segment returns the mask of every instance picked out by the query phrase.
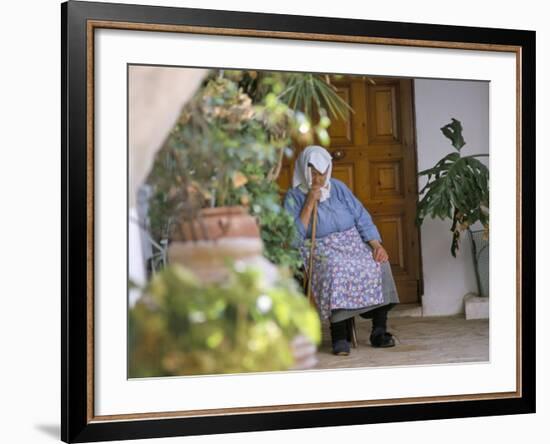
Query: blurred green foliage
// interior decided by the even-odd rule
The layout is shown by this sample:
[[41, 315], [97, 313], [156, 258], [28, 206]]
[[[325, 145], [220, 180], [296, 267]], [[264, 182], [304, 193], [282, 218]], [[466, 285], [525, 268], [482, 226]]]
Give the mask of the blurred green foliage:
[[230, 279], [222, 284], [203, 284], [188, 270], [177, 264], [170, 265], [155, 275], [145, 289], [146, 293], [130, 311], [129, 324], [129, 378], [271, 371], [288, 370], [294, 363], [290, 342], [297, 334], [303, 334], [315, 344], [320, 342], [320, 323], [317, 313], [297, 288], [294, 280], [285, 275], [274, 285], [267, 285], [260, 270], [236, 262], [231, 268]]

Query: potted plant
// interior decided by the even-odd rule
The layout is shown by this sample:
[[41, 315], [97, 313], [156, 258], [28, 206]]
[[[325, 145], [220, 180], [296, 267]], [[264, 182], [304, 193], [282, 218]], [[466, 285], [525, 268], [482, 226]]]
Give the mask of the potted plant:
[[[194, 264], [203, 278], [215, 278], [221, 276], [218, 269], [224, 268], [223, 257], [248, 254], [253, 258], [262, 254], [258, 223], [245, 206], [248, 198], [245, 186], [249, 180], [244, 171], [245, 165], [254, 165], [259, 169], [267, 169], [275, 160], [274, 148], [267, 138], [258, 114], [249, 97], [240, 90], [235, 83], [222, 77], [208, 78], [206, 83], [183, 109], [178, 121], [156, 159], [149, 181], [153, 189], [150, 214], [153, 237], [168, 239], [168, 261], [179, 261], [190, 266]], [[209, 268], [214, 274], [208, 274]]]
[[[463, 129], [461, 122], [452, 117], [451, 122], [441, 128], [443, 135], [448, 138], [456, 151], [450, 153], [444, 157], [432, 168], [418, 172], [418, 176], [427, 175], [427, 182], [420, 192], [421, 198], [418, 204], [416, 222], [419, 226], [426, 216], [443, 219], [451, 219], [451, 254], [456, 258], [456, 252], [459, 248], [460, 236], [463, 231], [468, 230], [472, 240], [471, 226], [478, 221], [482, 224], [484, 232], [482, 237], [487, 240], [489, 233], [489, 170], [478, 158], [489, 154], [478, 154], [462, 156], [460, 150], [466, 143], [462, 134]], [[477, 259], [475, 259], [475, 270], [478, 288], [478, 294], [482, 294]]]
[[209, 256], [211, 261], [222, 243], [239, 242], [238, 250], [244, 251], [243, 242], [261, 249], [258, 238], [264, 243], [266, 257], [278, 265], [287, 265], [296, 270], [300, 261], [298, 253], [288, 248], [288, 243], [294, 236], [295, 229], [289, 215], [281, 208], [279, 191], [275, 182], [285, 153], [289, 153], [291, 144], [310, 143], [316, 138], [320, 143], [328, 144], [327, 126], [331, 123], [321, 109], [319, 120], [314, 126], [304, 113], [291, 109], [281, 98], [286, 86], [276, 73], [270, 76], [262, 76], [252, 97], [244, 91], [251, 91], [251, 86], [244, 87], [250, 73], [241, 71], [213, 71], [198, 92], [184, 108], [176, 125], [157, 156], [148, 181], [153, 191], [149, 213], [151, 234], [157, 244], [168, 241], [174, 257], [190, 256], [186, 251], [191, 249], [196, 256]]

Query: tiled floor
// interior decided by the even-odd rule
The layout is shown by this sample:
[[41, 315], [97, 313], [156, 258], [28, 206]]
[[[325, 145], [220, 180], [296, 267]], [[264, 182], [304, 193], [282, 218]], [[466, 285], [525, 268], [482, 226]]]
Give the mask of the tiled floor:
[[369, 336], [371, 329], [371, 321], [356, 317], [356, 324], [358, 339], [358, 348], [352, 348], [349, 356], [336, 356], [331, 353], [330, 335], [327, 322], [323, 326], [323, 340], [317, 355], [319, 361], [315, 368], [319, 369], [330, 368], [343, 368], [429, 364], [436, 364], [470, 362], [480, 362], [489, 360], [489, 320], [466, 320], [463, 315], [439, 317], [389, 317], [388, 322], [388, 331], [395, 335], [396, 346], [389, 348], [374, 348], [370, 345]]

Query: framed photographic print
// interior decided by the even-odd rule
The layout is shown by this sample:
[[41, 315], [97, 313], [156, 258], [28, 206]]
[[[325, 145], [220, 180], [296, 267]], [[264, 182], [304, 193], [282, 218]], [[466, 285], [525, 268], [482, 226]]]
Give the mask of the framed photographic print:
[[535, 31], [70, 1], [62, 4], [62, 439], [67, 443], [527, 413], [535, 413]]

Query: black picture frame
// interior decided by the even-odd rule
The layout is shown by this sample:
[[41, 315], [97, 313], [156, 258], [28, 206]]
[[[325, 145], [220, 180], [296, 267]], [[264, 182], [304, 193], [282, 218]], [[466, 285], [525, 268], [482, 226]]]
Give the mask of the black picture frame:
[[[288, 15], [70, 1], [61, 4], [62, 140], [62, 234], [61, 393], [61, 439], [66, 442], [83, 442], [286, 429], [469, 417], [534, 413], [536, 397], [535, 386], [536, 357], [535, 254], [535, 31], [487, 28]], [[89, 53], [87, 45], [90, 20], [132, 23], [201, 27], [389, 39], [452, 43], [515, 46], [521, 56], [519, 96], [521, 100], [521, 134], [519, 145], [521, 172], [520, 192], [521, 202], [520, 262], [521, 322], [521, 395], [491, 399], [433, 402], [396, 405], [341, 407], [292, 411], [242, 412], [225, 415], [99, 421], [90, 416], [89, 375], [93, 370], [88, 359], [90, 338], [93, 334], [93, 321], [90, 317], [89, 301], [91, 252], [90, 245], [93, 229], [90, 225], [90, 189], [93, 185], [87, 148], [90, 143], [87, 79], [91, 74], [88, 63]]]

